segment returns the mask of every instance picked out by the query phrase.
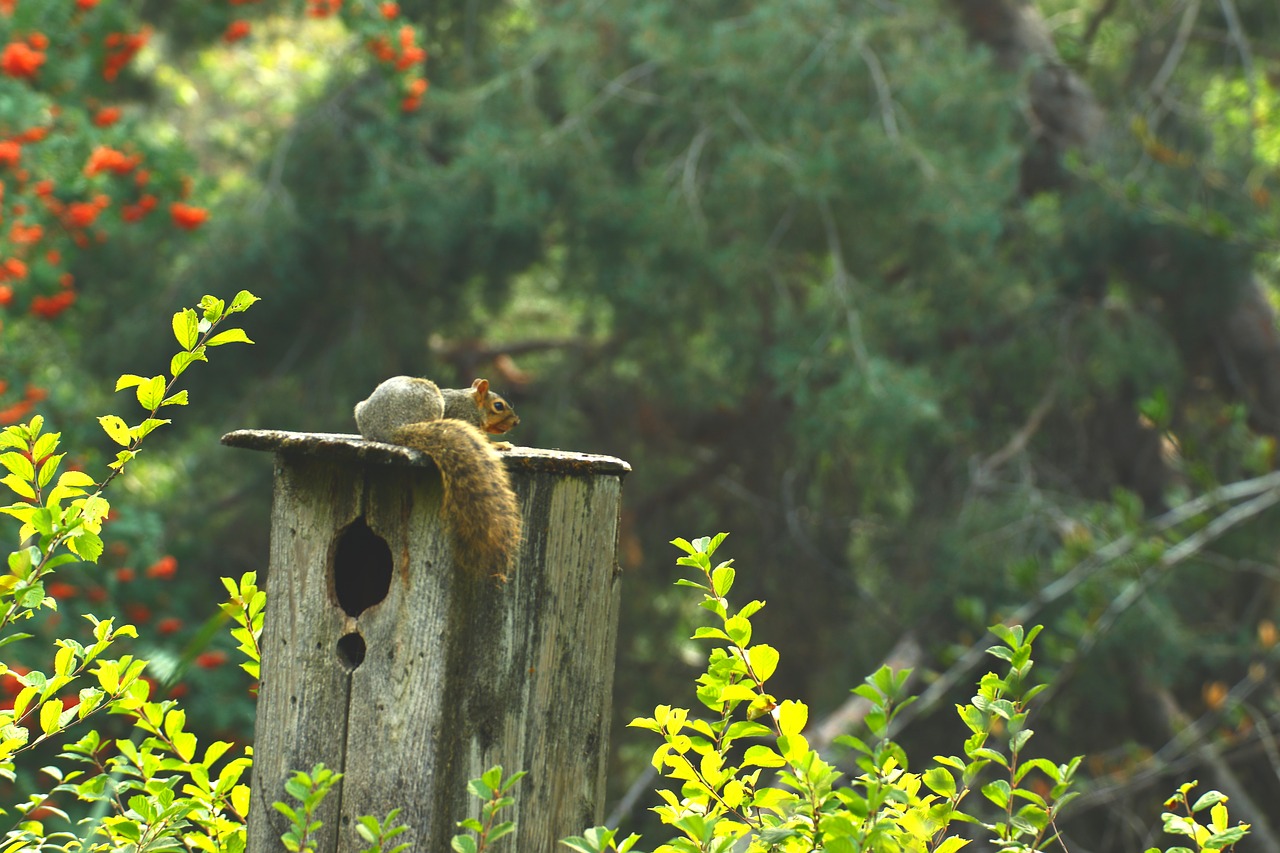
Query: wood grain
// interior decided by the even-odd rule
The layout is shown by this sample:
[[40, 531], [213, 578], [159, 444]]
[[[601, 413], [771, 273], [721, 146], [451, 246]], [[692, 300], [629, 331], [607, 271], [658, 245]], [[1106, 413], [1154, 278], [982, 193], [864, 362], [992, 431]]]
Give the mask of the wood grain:
[[[510, 850], [551, 851], [560, 839], [601, 821], [619, 591], [616, 550], [621, 478], [629, 468], [621, 460], [544, 451], [514, 455], [509, 463], [526, 530], [515, 572], [508, 583], [474, 578], [454, 564], [438, 515], [441, 487], [438, 473], [422, 454], [336, 436], [318, 436], [309, 444], [305, 434], [240, 432], [223, 441], [278, 453], [249, 839], [253, 852], [280, 850], [287, 821], [272, 808], [291, 772], [321, 761], [345, 774], [323, 806], [320, 850], [352, 853], [362, 848], [353, 826], [361, 814], [382, 818], [394, 807], [411, 830], [400, 838], [418, 851], [447, 851], [458, 820], [479, 814], [479, 802], [466, 793], [466, 782], [494, 764], [530, 773], [515, 790], [518, 830]], [[363, 521], [389, 548], [391, 579], [384, 598], [353, 617], [343, 611], [333, 579], [338, 539]], [[365, 555], [347, 548], [340, 566], [347, 584], [377, 578], [378, 548]], [[364, 641], [364, 658], [354, 668], [337, 643], [350, 634]]]

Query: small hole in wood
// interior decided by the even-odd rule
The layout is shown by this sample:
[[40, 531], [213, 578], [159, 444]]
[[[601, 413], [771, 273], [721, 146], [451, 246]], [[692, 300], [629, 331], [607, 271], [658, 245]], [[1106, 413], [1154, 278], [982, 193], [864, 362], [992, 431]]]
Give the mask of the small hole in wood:
[[339, 604], [347, 615], [354, 617], [385, 599], [389, 591], [392, 572], [392, 559], [390, 550], [385, 540], [372, 531], [361, 516], [338, 535], [332, 564], [334, 593]]
[[361, 635], [353, 632], [345, 635], [338, 640], [337, 645], [338, 654], [344, 666], [349, 670], [354, 670], [363, 662], [366, 652], [366, 645]]

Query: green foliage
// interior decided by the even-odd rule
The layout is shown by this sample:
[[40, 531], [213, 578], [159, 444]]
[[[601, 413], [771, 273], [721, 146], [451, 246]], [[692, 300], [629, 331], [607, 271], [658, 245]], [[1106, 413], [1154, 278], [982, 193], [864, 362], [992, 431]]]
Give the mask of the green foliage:
[[[13, 675], [22, 686], [10, 710], [0, 711], [0, 773], [13, 780], [16, 755], [51, 739], [66, 744], [59, 756], [77, 769], [43, 768], [56, 784], [47, 794], [35, 795], [16, 809], [23, 818], [3, 836], [4, 849], [110, 850], [119, 849], [243, 851], [249, 788], [238, 781], [251, 764], [247, 755], [224, 760], [234, 744], [218, 740], [200, 752], [198, 738], [186, 728], [186, 714], [172, 701], [150, 702], [150, 686], [142, 677], [147, 662], [128, 654], [112, 660], [103, 654], [121, 637], [137, 637], [136, 627], [88, 615], [95, 641], [88, 646], [69, 638], [57, 639], [51, 674], [35, 670]], [[115, 414], [98, 419], [121, 450], [100, 482], [80, 471], [56, 472], [66, 453], [59, 453], [60, 433], [45, 433], [42, 417], [6, 428], [0, 435], [7, 475], [2, 481], [20, 500], [0, 510], [18, 521], [18, 549], [8, 555], [8, 573], [0, 579], [0, 646], [27, 637], [11, 629], [43, 608], [57, 609], [57, 600], [44, 592], [53, 573], [76, 562], [95, 563], [103, 552], [102, 527], [110, 506], [103, 492], [138, 454], [149, 433], [170, 421], [155, 418], [160, 407], [187, 404], [187, 391], [174, 389], [178, 379], [192, 362], [206, 360], [206, 348], [232, 342], [250, 342], [241, 329], [216, 331], [227, 317], [247, 310], [258, 298], [243, 290], [230, 303], [207, 295], [197, 308], [175, 313], [172, 325], [181, 350], [171, 359], [170, 377], [122, 376], [115, 389], [133, 388], [145, 416], [134, 426]], [[68, 813], [48, 804], [47, 798], [63, 792], [104, 807], [104, 816], [81, 820], [82, 838], [71, 832], [47, 832], [42, 821], [30, 817], [36, 808], [68, 820]], [[104, 739], [94, 728], [67, 744], [70, 728], [101, 710], [128, 718], [136, 729], [135, 738]], [[260, 630], [261, 596], [249, 575], [231, 589], [240, 595], [242, 643], [256, 653], [254, 625]]]
[[[952, 853], [973, 841], [972, 832], [958, 833], [956, 822], [983, 829], [993, 845], [1004, 851], [1044, 851], [1056, 843], [1055, 819], [1076, 794], [1070, 791], [1081, 757], [1062, 765], [1028, 755], [1030, 703], [1047, 685], [1032, 683], [1032, 642], [1041, 629], [996, 625], [991, 630], [999, 642], [988, 651], [1007, 665], [1005, 675], [989, 672], [979, 680], [977, 695], [956, 710], [969, 731], [961, 755], [937, 756], [922, 770], [912, 771], [907, 753], [888, 736], [895, 717], [914, 700], [904, 693], [908, 673], [883, 667], [853, 691], [871, 704], [864, 721], [871, 738], [844, 736], [837, 741], [850, 748], [861, 773], [848, 779], [810, 747], [803, 733], [808, 723], [807, 705], [791, 700], [778, 701], [765, 687], [780, 662], [776, 649], [753, 641], [751, 619], [764, 605], [756, 600], [734, 610], [728, 597], [738, 574], [730, 561], [711, 562], [726, 535], [672, 543], [686, 553], [677, 562], [696, 571], [697, 580], [679, 579], [676, 584], [702, 591], [701, 607], [715, 615], [718, 624], [697, 629], [694, 638], [714, 641], [705, 672], [697, 679], [697, 697], [710, 714], [700, 717], [683, 708], [659, 704], [652, 717], [637, 718], [630, 725], [656, 733], [664, 741], [653, 754], [652, 764], [680, 789], [658, 791], [664, 803], [653, 809], [678, 834], [655, 849], [655, 853], [722, 853], [726, 851], [924, 851]], [[1195, 837], [1202, 849], [1224, 849], [1245, 835], [1248, 826], [1229, 828], [1222, 795], [1213, 793], [1189, 807], [1190, 815], [1212, 807], [1212, 832], [1189, 819], [1165, 814], [1165, 828]], [[616, 831], [598, 827], [562, 842], [580, 853], [630, 850], [639, 838], [633, 834], [618, 844]], [[1186, 804], [1187, 785], [1168, 805]]]
[[231, 635], [238, 643], [238, 649], [246, 658], [240, 665], [255, 681], [259, 678], [261, 653], [260, 642], [267, 594], [256, 586], [256, 572], [244, 574], [238, 584], [228, 578], [222, 578], [230, 599], [222, 605], [222, 611], [235, 621], [237, 627], [231, 628]]
[[498, 821], [498, 812], [514, 804], [514, 798], [510, 793], [516, 784], [527, 774], [524, 770], [503, 778], [503, 768], [499, 765], [488, 769], [481, 777], [468, 781], [467, 790], [482, 803], [480, 818], [469, 818], [459, 822], [458, 826], [475, 834], [457, 834], [451, 840], [451, 848], [458, 853], [484, 853], [499, 839], [514, 832], [516, 825], [514, 821]]
[[[1193, 781], [1183, 784], [1165, 804], [1166, 809], [1181, 808], [1186, 814], [1179, 814], [1168, 811], [1162, 815], [1165, 833], [1186, 836], [1193, 840], [1195, 848], [1179, 847], [1167, 848], [1166, 853], [1188, 853], [1234, 849], [1234, 845], [1248, 834], [1249, 824], [1230, 825], [1226, 804], [1228, 797], [1215, 790], [1207, 791], [1193, 802], [1189, 800], [1189, 793], [1199, 782]], [[1150, 848], [1145, 853], [1161, 853], [1158, 848]], [[1208, 823], [1201, 823], [1206, 810], [1208, 814]]]
[[387, 846], [393, 839], [407, 831], [408, 827], [396, 822], [400, 809], [392, 809], [381, 823], [374, 816], [361, 816], [356, 823], [356, 831], [361, 840], [372, 845], [364, 849], [363, 853], [402, 853], [412, 846], [407, 842], [392, 846]]
[[290, 820], [291, 828], [280, 838], [286, 850], [296, 853], [315, 850], [318, 842], [311, 836], [322, 827], [322, 822], [314, 819], [315, 813], [332, 787], [342, 778], [342, 774], [336, 773], [320, 763], [312, 768], [311, 772], [297, 771], [285, 785], [286, 793], [300, 804], [295, 808], [280, 801], [274, 802], [273, 807]]
[[[960, 647], [1012, 611], [1044, 624], [1036, 674], [1055, 680], [1052, 704], [1037, 728], [1069, 754], [1104, 750], [1128, 771], [1174, 736], [1139, 722], [1151, 679], [1194, 711], [1208, 681], [1241, 679], [1267, 648], [1252, 639], [1272, 619], [1259, 565], [1275, 563], [1275, 524], [1253, 523], [1170, 571], [1158, 562], [1174, 535], [1144, 521], [1209, 489], [1275, 468], [1276, 443], [1252, 402], [1272, 383], [1269, 358], [1223, 354], [1241, 329], [1219, 327], [1243, 281], [1277, 270], [1275, 59], [1256, 46], [1275, 42], [1275, 20], [1242, 3], [1243, 41], [1213, 4], [1022, 3], [1103, 107], [1107, 129], [1047, 186], [1024, 180], [1042, 164], [1044, 134], [1063, 130], [1027, 104], [1028, 67], [1009, 71], [959, 25], [961, 3], [767, 0], [690, 5], [676, 0], [622, 4], [404, 0], [401, 9], [431, 33], [433, 93], [417, 116], [394, 116], [362, 50], [345, 50], [336, 20], [303, 34], [264, 17], [280, 5], [102, 0], [97, 15], [142, 8], [158, 29], [131, 84], [159, 68], [118, 126], [76, 139], [63, 201], [106, 187], [115, 204], [138, 191], [131, 181], [81, 173], [91, 146], [133, 140], [161, 168], [152, 180], [174, 193], [182, 137], [225, 194], [209, 223], [173, 252], [154, 252], [153, 230], [121, 235], [76, 261], [84, 323], [63, 342], [5, 317], [2, 409], [29, 379], [50, 393], [39, 411], [58, 422], [99, 406], [78, 374], [113, 376], [157, 354], [157, 337], [138, 334], [137, 314], [179, 290], [195, 298], [216, 280], [255, 280], [277, 297], [256, 312], [254, 362], [245, 382], [192, 386], [192, 397], [219, 410], [171, 441], [172, 455], [137, 459], [115, 535], [139, 556], [104, 553], [103, 566], [144, 565], [172, 552], [198, 577], [260, 554], [266, 539], [266, 472], [216, 449], [216, 433], [248, 424], [347, 431], [351, 404], [391, 372], [467, 382], [499, 352], [525, 419], [515, 441], [645, 459], [628, 481], [627, 584], [616, 709], [653, 707], [689, 645], [658, 627], [693, 610], [671, 592], [660, 560], [640, 546], [670, 529], [732, 520], [759, 569], [737, 581], [738, 594], [771, 602], [752, 622], [797, 669], [775, 675], [768, 687], [824, 707], [908, 628], [932, 650]], [[38, 82], [79, 90], [52, 57], [73, 38], [70, 4], [21, 0], [15, 31], [47, 28], [55, 46]], [[249, 700], [231, 701], [230, 671], [191, 686], [220, 726], [247, 720]], [[232, 12], [276, 40], [183, 55], [173, 51], [214, 40]], [[143, 592], [144, 603], [190, 618], [201, 596], [176, 586]], [[11, 85], [14, 132], [46, 96]], [[1045, 608], [1036, 602], [1083, 560], [1088, 577]], [[1219, 735], [1234, 738], [1253, 714], [1248, 708], [1224, 712]], [[45, 143], [24, 146], [22, 165], [41, 169], [57, 150]], [[62, 441], [95, 456], [95, 443], [68, 422]], [[1133, 536], [1143, 544], [1107, 561], [1108, 544]], [[906, 749], [932, 736], [924, 725], [899, 734]], [[40, 204], [7, 179], [5, 200]], [[57, 288], [38, 252], [30, 274]], [[1239, 749], [1232, 762], [1267, 762], [1262, 751]], [[160, 675], [164, 650], [139, 649]], [[107, 98], [90, 66], [79, 78]], [[630, 776], [625, 753], [610, 778]]]

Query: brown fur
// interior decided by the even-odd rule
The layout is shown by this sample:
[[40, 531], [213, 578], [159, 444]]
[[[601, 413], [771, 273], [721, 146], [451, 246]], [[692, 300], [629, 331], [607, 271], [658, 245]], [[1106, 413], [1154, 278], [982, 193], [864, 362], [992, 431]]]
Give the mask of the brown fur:
[[442, 513], [450, 530], [458, 562], [477, 574], [494, 576], [504, 579], [513, 567], [515, 553], [521, 539], [521, 520], [507, 470], [499, 454], [477, 426], [458, 419], [445, 419], [407, 424], [394, 430], [390, 439], [395, 443], [422, 451], [431, 456], [440, 470], [444, 489]]

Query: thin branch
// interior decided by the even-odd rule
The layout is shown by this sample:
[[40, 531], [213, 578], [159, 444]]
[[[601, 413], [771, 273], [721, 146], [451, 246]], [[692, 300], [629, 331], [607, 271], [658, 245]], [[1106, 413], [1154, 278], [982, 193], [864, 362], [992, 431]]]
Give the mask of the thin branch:
[[[1190, 772], [1197, 759], [1192, 748], [1221, 721], [1226, 710], [1244, 706], [1250, 696], [1259, 688], [1270, 683], [1273, 671], [1269, 666], [1262, 674], [1250, 673], [1234, 685], [1220, 704], [1189, 723], [1159, 749], [1148, 757], [1127, 769], [1124, 781], [1101, 785], [1081, 794], [1072, 804], [1072, 814], [1077, 817], [1081, 814], [1114, 802], [1124, 793], [1141, 790], [1168, 776], [1181, 777]], [[1237, 744], [1232, 747], [1232, 754], [1253, 754], [1259, 749], [1266, 749], [1260, 738], [1256, 736], [1254, 744], [1244, 746]], [[1255, 725], [1262, 723], [1265, 730], [1269, 731], [1263, 719], [1254, 719]]]
[[548, 144], [573, 129], [600, 109], [611, 100], [624, 92], [633, 83], [650, 75], [659, 68], [658, 62], [650, 60], [632, 67], [610, 80], [598, 94], [586, 105], [581, 109], [564, 118], [556, 127], [544, 133], [541, 142]]
[[611, 828], [616, 828], [625, 820], [629, 819], [639, 799], [654, 782], [658, 775], [657, 769], [650, 762], [645, 769], [633, 782], [606, 819], [604, 826]]
[[1215, 786], [1230, 798], [1233, 816], [1249, 824], [1250, 849], [1266, 853], [1280, 853], [1280, 844], [1264, 812], [1249, 795], [1249, 786], [1241, 782], [1212, 739], [1206, 738], [1198, 726], [1199, 721], [1192, 722], [1170, 691], [1164, 687], [1158, 687], [1155, 691], [1157, 701], [1154, 706], [1160, 711], [1166, 726], [1174, 734], [1171, 743], [1179, 742], [1213, 773]]
[[710, 128], [704, 125], [698, 131], [688, 148], [682, 172], [682, 191], [690, 210], [701, 232], [705, 232], [707, 228], [706, 219], [702, 209], [697, 187], [697, 170], [702, 151], [710, 137]]
[[1280, 490], [1273, 489], [1228, 510], [1201, 529], [1174, 546], [1166, 550], [1159, 561], [1162, 567], [1167, 568], [1192, 556], [1203, 548], [1210, 542], [1224, 534], [1229, 529], [1261, 512], [1280, 501]]
[[989, 480], [995, 471], [1011, 459], [1024, 451], [1030, 440], [1039, 429], [1047, 415], [1052, 409], [1056, 396], [1056, 382], [1051, 382], [1023, 425], [1010, 439], [1005, 445], [982, 461], [977, 467], [972, 478], [979, 485]]
[[1241, 706], [1249, 712], [1249, 720], [1258, 732], [1257, 737], [1267, 758], [1273, 773], [1280, 779], [1280, 750], [1277, 746], [1275, 735], [1267, 721], [1266, 715], [1253, 706], [1242, 702]]
[[1193, 26], [1198, 15], [1200, 6], [1200, 0], [1191, 0], [1185, 10], [1172, 46], [1149, 88], [1152, 95], [1156, 100], [1160, 99], [1184, 52], [1192, 31]]
[[828, 201], [822, 198], [818, 203], [832, 264], [832, 272], [829, 280], [833, 292], [844, 309], [846, 321], [855, 359], [874, 395], [882, 394], [882, 389], [871, 368], [869, 355], [862, 332], [861, 316], [854, 304], [849, 291], [854, 280], [845, 265], [839, 232]]
[[887, 78], [876, 54], [859, 38], [856, 42], [856, 47], [871, 75], [876, 91], [882, 119], [886, 134], [890, 139], [899, 140], [900, 134], [896, 120], [892, 93]]
[[[854, 694], [840, 706], [820, 720], [811, 725], [805, 735], [811, 747], [820, 753], [826, 751], [837, 737], [852, 730], [862, 722], [871, 709], [871, 702], [860, 695]], [[919, 676], [916, 670], [923, 658], [923, 650], [913, 632], [907, 631], [898, 641], [886, 656], [882, 664], [896, 671], [912, 670], [912, 675], [905, 686], [908, 690]]]
[[1101, 25], [1114, 11], [1118, 4], [1118, 0], [1106, 0], [1103, 4], [1089, 19], [1081, 39], [1082, 45], [1086, 54], [1090, 47]]
[[1249, 92], [1249, 115], [1251, 120], [1246, 125], [1250, 153], [1254, 150], [1253, 120], [1257, 98], [1257, 89], [1254, 63], [1250, 47], [1233, 0], [1218, 0], [1227, 23], [1229, 35], [1240, 56], [1242, 72]]
[[1250, 47], [1233, 0], [1219, 0], [1219, 4], [1222, 10], [1228, 26], [1228, 32], [1240, 56], [1242, 69], [1252, 97], [1256, 95], [1255, 86], [1255, 70]]
[[[1199, 515], [1220, 503], [1260, 495], [1264, 497], [1232, 509], [1211, 524], [1215, 537], [1280, 500], [1280, 470], [1259, 477], [1222, 486], [1174, 508], [1158, 517], [1145, 529], [1124, 535], [1105, 545], [1078, 563], [1064, 575], [1046, 586], [1003, 621], [1005, 625], [1026, 624], [1043, 608], [1063, 597], [1098, 572], [1104, 570], [1129, 552], [1148, 537], [1166, 531]], [[890, 737], [917, 717], [933, 709], [957, 683], [981, 663], [994, 638], [988, 634], [974, 644], [928, 687], [914, 704], [902, 710], [891, 727]], [[1175, 545], [1177, 560], [1184, 560], [1203, 548], [1212, 538], [1198, 533]], [[1174, 564], [1165, 553], [1161, 561], [1166, 568]], [[1231, 523], [1221, 522], [1221, 518], [1229, 517]]]

